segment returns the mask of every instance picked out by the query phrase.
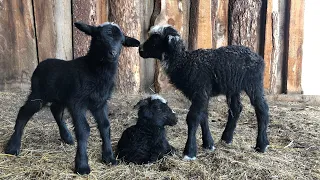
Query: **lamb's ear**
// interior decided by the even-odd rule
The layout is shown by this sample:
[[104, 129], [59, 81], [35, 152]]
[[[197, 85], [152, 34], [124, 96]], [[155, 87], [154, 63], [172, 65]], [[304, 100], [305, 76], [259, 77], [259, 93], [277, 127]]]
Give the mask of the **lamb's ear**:
[[136, 39], [131, 37], [125, 36], [125, 39], [123, 43], [123, 46], [130, 47], [138, 47], [140, 45], [140, 41]]
[[166, 38], [168, 43], [168, 47], [169, 51], [174, 50], [178, 50], [177, 45], [180, 40], [180, 36], [178, 35], [168, 35]]
[[76, 27], [81, 31], [88, 35], [92, 35], [94, 31], [95, 27], [90, 25], [85, 24], [80, 22], [76, 22], [74, 23], [75, 27]]
[[148, 104], [148, 100], [147, 99], [143, 99], [139, 101], [134, 107], [134, 109], [141, 109], [139, 108]]

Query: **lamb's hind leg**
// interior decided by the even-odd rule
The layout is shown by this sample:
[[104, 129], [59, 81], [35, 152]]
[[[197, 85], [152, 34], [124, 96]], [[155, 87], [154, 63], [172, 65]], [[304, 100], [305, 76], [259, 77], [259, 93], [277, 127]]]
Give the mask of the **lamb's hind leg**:
[[21, 142], [21, 138], [23, 134], [23, 131], [27, 123], [33, 115], [41, 109], [45, 103], [40, 99], [33, 94], [30, 94], [27, 101], [25, 103], [20, 109], [17, 117], [16, 122], [14, 129], [14, 132], [8, 142], [5, 149], [5, 153], [7, 154], [18, 155], [20, 152]]
[[212, 151], [215, 149], [214, 145], [214, 141], [211, 134], [208, 123], [208, 114], [207, 112], [203, 112], [202, 114], [202, 118], [200, 122], [202, 133], [203, 148], [208, 149]]
[[257, 120], [258, 124], [258, 135], [257, 137], [255, 150], [259, 152], [265, 152], [269, 144], [269, 141], [267, 135], [267, 130], [269, 122], [269, 108], [267, 103], [265, 99], [264, 98], [263, 87], [262, 85], [257, 87], [257, 88], [250, 91], [246, 91], [246, 92], [250, 99], [252, 105], [254, 106]]
[[239, 93], [229, 96], [227, 96], [227, 101], [229, 109], [228, 112], [228, 120], [224, 131], [221, 140], [228, 144], [229, 144], [232, 142], [234, 131], [236, 127], [237, 122], [243, 107], [240, 101], [240, 94]]
[[65, 107], [62, 105], [56, 103], [52, 103], [50, 107], [50, 109], [59, 128], [60, 136], [63, 141], [68, 144], [74, 144], [74, 141], [72, 136], [66, 125], [66, 124], [63, 119], [63, 116]]

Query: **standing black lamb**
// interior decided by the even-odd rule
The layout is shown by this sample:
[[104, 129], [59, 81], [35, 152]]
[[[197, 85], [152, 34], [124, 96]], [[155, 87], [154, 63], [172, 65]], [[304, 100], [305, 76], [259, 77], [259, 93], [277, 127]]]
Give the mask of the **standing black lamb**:
[[139, 51], [141, 57], [146, 58], [155, 58], [159, 59], [165, 71], [174, 85], [183, 92], [186, 97], [192, 101], [191, 107], [187, 116], [188, 132], [188, 139], [184, 151], [185, 159], [192, 160], [196, 159], [197, 146], [195, 133], [200, 123], [202, 131], [203, 148], [214, 150], [214, 143], [208, 125], [208, 104], [210, 97], [222, 94], [226, 95], [229, 108], [227, 124], [222, 136], [222, 140], [229, 144], [232, 140], [237, 121], [242, 110], [242, 106], [240, 100], [240, 92], [244, 90], [249, 97], [252, 105], [254, 106], [258, 123], [258, 137], [257, 135], [255, 150], [259, 152], [265, 152], [269, 142], [267, 136], [267, 127], [269, 122], [268, 105], [264, 97], [263, 81], [264, 65], [264, 59], [246, 47], [242, 46], [228, 46], [215, 49], [200, 49], [193, 51], [186, 51], [183, 41], [178, 33], [173, 27], [167, 25], [165, 26], [156, 26], [152, 27], [149, 33], [149, 38], [140, 46]]
[[80, 30], [92, 37], [90, 48], [87, 55], [70, 61], [66, 61], [58, 59], [48, 59], [43, 61], [38, 65], [33, 74], [31, 80], [31, 92], [26, 102], [20, 109], [16, 121], [13, 133], [5, 149], [5, 153], [9, 154], [18, 155], [20, 151], [21, 141], [23, 130], [29, 119], [47, 103], [52, 102], [51, 107], [51, 111], [58, 125], [61, 137], [63, 141], [69, 144], [74, 144], [73, 139], [63, 120], [63, 114], [65, 107], [69, 110], [72, 117], [77, 141], [78, 145], [75, 160], [75, 172], [82, 174], [86, 174], [90, 173], [90, 168], [88, 164], [87, 145], [90, 129], [86, 119], [86, 110], [90, 110], [97, 122], [102, 140], [102, 162], [116, 164], [117, 162], [114, 157], [111, 146], [110, 137], [110, 124], [107, 115], [107, 101], [111, 95], [114, 84], [114, 79], [117, 69], [118, 63], [118, 59], [122, 46], [136, 47], [140, 44], [138, 40], [125, 36], [117, 24], [107, 22], [96, 27], [77, 22], [75, 26]]
[[174, 112], [170, 108], [167, 104], [165, 99], [158, 95], [152, 95], [151, 97], [141, 100], [135, 106], [135, 108], [139, 108], [138, 115], [138, 119], [136, 125], [130, 127], [124, 131], [118, 143], [116, 152], [116, 156], [126, 162], [131, 162], [137, 164], [142, 164], [155, 162], [156, 160], [161, 159], [164, 155], [173, 153], [174, 149], [169, 143], [166, 138], [166, 134], [165, 127], [166, 125], [173, 126], [177, 123], [177, 119]]

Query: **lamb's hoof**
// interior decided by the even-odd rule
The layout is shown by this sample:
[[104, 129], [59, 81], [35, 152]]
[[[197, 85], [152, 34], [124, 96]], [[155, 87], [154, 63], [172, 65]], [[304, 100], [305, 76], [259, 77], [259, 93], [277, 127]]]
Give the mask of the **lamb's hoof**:
[[75, 173], [77, 173], [81, 175], [88, 174], [90, 173], [90, 169], [89, 165], [85, 165], [87, 166], [83, 166], [77, 167], [75, 169]]
[[183, 160], [188, 161], [192, 161], [196, 160], [196, 157], [190, 157], [186, 155], [185, 155], [183, 159]]
[[4, 154], [9, 154], [18, 156], [20, 153], [20, 144], [15, 144], [10, 141], [9, 141], [6, 147], [4, 152], [6, 153]]
[[226, 141], [221, 139], [221, 144], [225, 146], [230, 146], [232, 143], [232, 141]]
[[62, 141], [67, 144], [72, 145], [74, 145], [74, 141], [72, 136], [70, 135], [67, 136], [62, 138]]
[[267, 145], [263, 147], [259, 147], [257, 146], [254, 148], [256, 152], [265, 153], [267, 151], [268, 145]]
[[216, 149], [214, 146], [215, 145], [203, 145], [203, 148], [212, 152]]
[[106, 157], [108, 158], [103, 157], [102, 160], [102, 162], [106, 164], [117, 165], [119, 164], [119, 160], [118, 162], [115, 158], [111, 157]]

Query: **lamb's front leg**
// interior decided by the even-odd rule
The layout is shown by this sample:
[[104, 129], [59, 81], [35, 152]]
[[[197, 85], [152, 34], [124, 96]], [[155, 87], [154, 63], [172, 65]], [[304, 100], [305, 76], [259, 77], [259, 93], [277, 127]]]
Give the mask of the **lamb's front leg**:
[[107, 107], [107, 103], [104, 104], [104, 105], [96, 109], [92, 110], [91, 111], [98, 125], [98, 128], [100, 132], [100, 135], [102, 139], [102, 160], [103, 162], [108, 164], [110, 163], [114, 165], [118, 164], [117, 163], [116, 158], [115, 160], [114, 155], [112, 149], [110, 135], [110, 125], [107, 114], [108, 115], [107, 111], [108, 111]]
[[69, 108], [73, 121], [75, 130], [75, 133], [77, 141], [77, 150], [75, 160], [75, 172], [81, 174], [89, 174], [90, 172], [90, 168], [88, 164], [87, 147], [87, 143], [90, 132], [90, 128], [85, 116], [86, 112], [85, 108], [75, 107], [71, 108]]
[[[184, 151], [184, 159], [187, 160], [195, 160], [196, 158], [197, 151], [196, 134], [197, 129], [201, 121], [206, 120], [207, 120], [208, 99], [197, 97], [199, 98], [195, 98], [192, 100], [192, 104], [188, 113], [187, 117], [188, 133], [188, 137], [186, 145]], [[209, 131], [201, 134], [205, 135], [207, 135], [203, 138], [206, 139], [210, 136], [207, 134], [211, 132]], [[209, 130], [204, 128], [203, 130]]]

